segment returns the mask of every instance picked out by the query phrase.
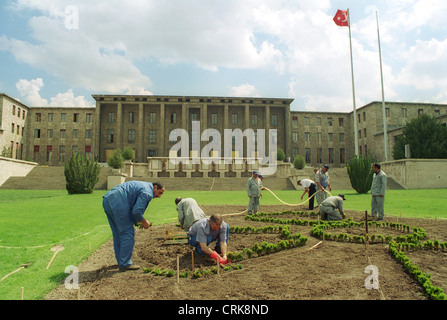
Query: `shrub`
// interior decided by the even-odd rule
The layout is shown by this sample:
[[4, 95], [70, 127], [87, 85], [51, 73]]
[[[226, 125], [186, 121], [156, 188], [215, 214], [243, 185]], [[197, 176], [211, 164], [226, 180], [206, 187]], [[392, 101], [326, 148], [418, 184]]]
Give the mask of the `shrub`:
[[120, 149], [116, 149], [113, 154], [109, 159], [107, 163], [109, 164], [107, 165], [115, 169], [121, 169], [124, 165], [124, 159], [122, 155], [122, 153]]
[[124, 160], [133, 160], [134, 158], [134, 153], [132, 149], [133, 148], [128, 147], [124, 148], [124, 149], [122, 153], [122, 156]]
[[285, 155], [285, 154], [282, 148], [278, 147], [277, 150], [277, 160], [280, 161], [284, 161], [286, 156]]
[[79, 153], [75, 153], [65, 164], [64, 173], [66, 181], [66, 188], [69, 194], [88, 194], [92, 193], [95, 185], [99, 179], [100, 168], [97, 162], [94, 161], [87, 157], [82, 157]]
[[347, 171], [350, 181], [352, 188], [359, 193], [366, 193], [370, 190], [372, 182], [373, 177], [372, 162], [370, 157], [365, 157], [361, 156], [357, 157], [355, 154], [347, 164]]
[[299, 170], [303, 169], [305, 166], [306, 165], [304, 157], [297, 155], [294, 159], [293, 164], [294, 168], [298, 169]]

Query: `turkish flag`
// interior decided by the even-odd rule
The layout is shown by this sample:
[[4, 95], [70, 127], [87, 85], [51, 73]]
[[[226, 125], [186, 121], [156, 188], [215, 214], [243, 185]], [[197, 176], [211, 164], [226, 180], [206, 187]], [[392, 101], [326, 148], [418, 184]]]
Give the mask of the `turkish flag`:
[[338, 10], [334, 18], [333, 19], [335, 23], [339, 26], [349, 26], [348, 13], [348, 11], [346, 10]]

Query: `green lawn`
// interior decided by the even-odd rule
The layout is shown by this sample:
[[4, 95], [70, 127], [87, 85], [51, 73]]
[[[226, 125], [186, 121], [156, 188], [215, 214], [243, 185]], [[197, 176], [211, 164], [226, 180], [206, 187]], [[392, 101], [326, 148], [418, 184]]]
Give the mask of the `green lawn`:
[[[0, 190], [0, 279], [23, 264], [31, 263], [30, 267], [19, 272], [0, 282], [0, 300], [14, 300], [20, 298], [21, 287], [24, 287], [24, 299], [42, 299], [44, 295], [66, 278], [65, 268], [70, 265], [77, 265], [112, 236], [102, 207], [102, 196], [107, 191], [97, 191], [89, 195], [68, 195], [66, 191], [28, 191]], [[385, 203], [386, 215], [390, 215], [414, 217], [447, 218], [447, 189], [440, 190], [388, 190]], [[175, 197], [193, 197], [202, 205], [247, 205], [248, 201], [245, 190], [237, 191], [167, 191], [161, 198], [152, 200], [145, 215], [147, 219], [156, 225], [174, 222], [177, 215], [174, 202]], [[337, 191], [332, 194], [344, 193], [347, 199], [344, 204], [346, 210], [370, 211], [370, 194], [360, 195], [352, 191]], [[275, 191], [276, 195], [285, 202], [293, 204], [301, 202], [299, 198], [303, 191]], [[58, 253], [49, 270], [45, 269], [53, 254], [51, 247], [57, 244], [64, 244], [65, 250]], [[268, 192], [264, 190], [261, 202], [261, 210], [263, 204], [281, 204]]]

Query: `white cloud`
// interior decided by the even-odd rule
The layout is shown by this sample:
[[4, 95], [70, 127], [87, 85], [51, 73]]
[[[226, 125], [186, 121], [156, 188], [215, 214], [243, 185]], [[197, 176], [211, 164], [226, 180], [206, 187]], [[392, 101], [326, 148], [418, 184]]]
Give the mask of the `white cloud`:
[[[284, 91], [302, 108], [313, 110], [352, 110], [352, 92], [348, 29], [336, 26], [332, 20], [334, 2], [329, 0], [310, 1], [306, 0], [219, 0], [213, 1], [193, 0], [171, 1], [149, 0], [99, 0], [95, 1], [79, 0], [16, 0], [15, 10], [32, 11], [33, 17], [28, 20], [32, 38], [23, 38], [0, 35], [0, 50], [10, 52], [18, 61], [53, 75], [74, 88], [80, 88], [94, 92], [140, 94], [153, 94], [153, 65], [159, 66], [193, 66], [215, 73], [224, 85], [216, 84], [233, 95], [248, 96], [263, 96], [256, 78], [260, 75], [275, 73], [286, 80]], [[446, 83], [442, 74], [447, 40], [444, 20], [447, 12], [447, 2], [443, 0], [398, 0], [394, 1], [377, 1], [364, 6], [356, 1], [352, 27], [352, 38], [357, 105], [381, 99], [381, 88], [375, 11], [379, 11], [386, 100], [407, 100], [409, 91], [414, 96], [420, 94], [423, 99], [438, 102], [444, 91]], [[65, 8], [74, 3], [79, 10], [79, 30], [68, 30], [65, 26]], [[253, 73], [253, 79], [245, 77], [241, 84], [233, 87], [222, 81], [237, 79], [239, 70]], [[37, 83], [27, 96], [37, 102], [41, 99]], [[60, 98], [76, 101], [73, 92], [67, 91]], [[221, 80], [220, 71], [225, 71], [226, 80]], [[176, 77], [172, 71], [168, 75]], [[418, 94], [416, 89], [424, 90]]]
[[44, 87], [44, 83], [42, 78], [38, 78], [30, 80], [21, 79], [16, 83], [16, 87], [19, 93], [24, 99], [24, 101], [27, 105], [35, 107], [91, 107], [95, 105], [88, 101], [82, 96], [75, 96], [71, 88], [64, 93], [59, 93], [54, 97], [50, 98], [50, 102], [40, 96], [40, 90]]
[[232, 87], [229, 95], [235, 97], [259, 97], [260, 95], [254, 86], [248, 83], [246, 83], [241, 85]]

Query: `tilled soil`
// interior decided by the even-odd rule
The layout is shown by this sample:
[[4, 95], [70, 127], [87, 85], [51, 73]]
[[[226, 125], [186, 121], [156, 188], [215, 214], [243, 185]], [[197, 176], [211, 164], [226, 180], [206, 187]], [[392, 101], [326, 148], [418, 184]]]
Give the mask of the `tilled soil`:
[[[299, 233], [308, 238], [307, 245], [241, 261], [242, 269], [227, 271], [221, 270], [219, 274], [209, 274], [199, 279], [181, 278], [179, 284], [176, 277], [162, 277], [147, 273], [142, 270], [119, 272], [114, 256], [112, 240], [106, 243], [91, 256], [78, 266], [80, 290], [69, 290], [62, 284], [46, 296], [46, 300], [243, 300], [423, 300], [427, 299], [422, 288], [415, 281], [388, 252], [388, 245], [375, 243], [368, 245], [355, 243], [324, 241], [315, 248], [311, 248], [322, 240], [310, 236], [311, 227], [291, 225], [291, 233]], [[148, 230], [137, 230], [133, 262], [144, 268], [151, 267], [176, 270], [178, 255], [181, 271], [191, 271], [193, 255], [194, 255], [194, 268], [212, 268], [215, 264], [210, 258], [192, 253], [192, 248], [187, 244], [165, 245], [166, 230], [177, 230], [174, 222], [168, 225], [155, 226]], [[433, 284], [442, 288], [447, 293], [447, 251], [415, 250], [407, 253], [412, 262], [431, 275]], [[387, 221], [404, 223], [414, 227], [421, 227], [426, 230], [427, 238], [447, 242], [447, 220], [422, 219], [386, 217]], [[238, 252], [250, 247], [255, 243], [281, 241], [280, 234], [241, 234], [231, 233], [229, 240], [229, 251]], [[261, 227], [275, 224], [245, 220], [245, 214], [223, 216], [224, 220], [231, 226], [246, 226]], [[219, 213], [226, 214], [239, 213], [245, 210], [245, 206], [202, 206], [206, 214]], [[369, 274], [365, 273], [365, 268], [370, 265], [377, 266], [379, 273], [379, 289], [366, 289], [365, 281]], [[261, 206], [262, 212], [280, 212], [292, 209], [287, 206]], [[347, 216], [356, 221], [361, 221], [364, 217], [364, 213], [347, 211]], [[388, 229], [380, 229], [380, 234], [394, 236], [399, 235], [399, 231]], [[363, 230], [353, 229], [348, 232], [361, 234]], [[317, 219], [311, 216], [299, 219]]]

